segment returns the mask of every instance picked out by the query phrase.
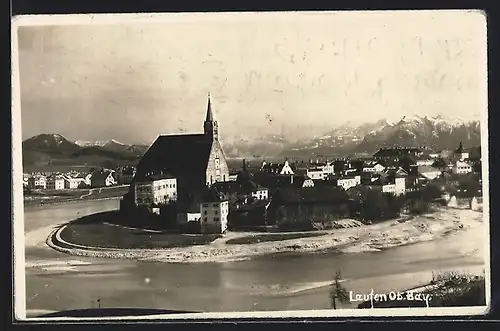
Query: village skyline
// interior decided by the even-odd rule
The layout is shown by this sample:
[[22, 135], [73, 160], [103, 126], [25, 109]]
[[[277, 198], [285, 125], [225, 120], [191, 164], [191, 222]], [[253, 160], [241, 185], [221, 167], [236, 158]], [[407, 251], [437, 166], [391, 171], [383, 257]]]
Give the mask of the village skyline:
[[242, 131], [250, 137], [284, 133], [293, 136], [318, 134], [348, 122], [358, 125], [383, 119], [393, 121], [415, 114], [432, 117], [438, 115], [466, 120], [477, 118], [484, 107], [486, 91], [485, 37], [481, 14], [474, 12], [443, 12], [410, 13], [294, 13], [242, 15], [238, 22], [208, 13], [190, 21], [174, 20], [168, 23], [143, 23], [104, 25], [25, 26], [19, 29], [19, 54], [23, 139], [42, 133], [58, 133], [72, 140], [115, 140], [127, 143], [149, 143], [159, 134], [197, 132], [202, 129], [199, 124], [204, 114], [207, 93], [211, 92], [215, 117], [223, 126], [221, 137], [238, 136]]

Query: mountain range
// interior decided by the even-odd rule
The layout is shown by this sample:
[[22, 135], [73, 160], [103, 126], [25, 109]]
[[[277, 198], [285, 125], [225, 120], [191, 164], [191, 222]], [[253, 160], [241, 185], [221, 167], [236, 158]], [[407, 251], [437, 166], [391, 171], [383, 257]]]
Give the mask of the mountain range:
[[62, 165], [81, 166], [103, 166], [107, 163], [118, 164], [134, 164], [149, 147], [145, 145], [129, 145], [123, 144], [114, 140], [95, 142], [85, 142], [81, 141], [73, 142], [58, 134], [41, 134], [22, 141], [22, 145], [24, 166]]
[[[359, 125], [347, 123], [334, 128], [328, 132], [299, 141], [291, 141], [282, 135], [269, 135], [256, 138], [239, 138], [231, 142], [222, 142], [226, 155], [231, 158], [243, 157], [248, 158], [281, 158], [285, 157], [300, 158], [310, 158], [314, 156], [347, 156], [365, 154], [372, 154], [381, 147], [399, 146], [426, 146], [436, 151], [456, 148], [460, 141], [466, 146], [480, 146], [481, 140], [480, 124], [478, 120], [470, 120], [466, 121], [442, 116], [428, 117], [415, 115], [404, 117], [397, 121], [393, 122], [383, 119], [373, 123], [367, 123]], [[56, 163], [61, 164], [91, 164], [96, 165], [104, 162], [125, 163], [135, 163], [149, 146], [139, 144], [135, 145], [124, 144], [113, 139], [105, 141], [71, 141], [59, 134], [41, 134], [23, 141], [23, 165], [30, 165]]]
[[224, 144], [224, 148], [228, 155], [234, 154], [243, 157], [254, 157], [264, 158], [269, 157], [310, 158], [314, 156], [333, 156], [344, 157], [356, 155], [370, 155], [376, 152], [380, 147], [401, 146], [426, 146], [436, 151], [456, 148], [461, 140], [465, 146], [480, 146], [481, 142], [480, 124], [478, 120], [465, 120], [439, 115], [433, 117], [421, 116], [417, 114], [411, 116], [405, 116], [398, 120], [393, 122], [384, 119], [371, 123], [356, 124], [346, 123], [320, 135], [296, 142], [291, 142], [282, 136], [268, 136], [256, 141], [246, 141], [229, 144]]

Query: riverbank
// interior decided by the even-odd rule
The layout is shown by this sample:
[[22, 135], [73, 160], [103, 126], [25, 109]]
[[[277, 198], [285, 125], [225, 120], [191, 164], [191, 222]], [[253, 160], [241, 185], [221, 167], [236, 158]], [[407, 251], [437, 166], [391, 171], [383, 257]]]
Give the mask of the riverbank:
[[[195, 246], [160, 249], [132, 249], [100, 248], [71, 243], [60, 236], [65, 226], [54, 231], [47, 240], [47, 244], [58, 251], [73, 255], [95, 257], [112, 258], [174, 263], [191, 263], [235, 261], [249, 259], [255, 256], [281, 253], [286, 252], [298, 252], [302, 253], [323, 251], [333, 249], [341, 253], [351, 253], [377, 251], [393, 247], [437, 239], [465, 229], [481, 226], [483, 222], [483, 213], [469, 209], [447, 208], [440, 208], [434, 213], [359, 227], [323, 231], [321, 235], [274, 241], [265, 241], [248, 244], [234, 244], [235, 239], [244, 237], [262, 235], [262, 233], [230, 233], [209, 243]], [[233, 245], [227, 242], [232, 239]], [[146, 231], [144, 235], [152, 235]]]
[[[441, 274], [434, 275], [432, 280], [428, 284], [397, 293], [395, 292], [380, 295], [368, 294], [369, 299], [359, 304], [358, 308], [362, 309], [371, 308], [392, 308], [433, 307], [481, 306], [486, 306], [486, 289], [484, 273], [484, 268], [482, 275], [474, 275], [466, 273], [454, 272], [448, 272]], [[350, 298], [352, 300], [354, 296], [351, 291]]]

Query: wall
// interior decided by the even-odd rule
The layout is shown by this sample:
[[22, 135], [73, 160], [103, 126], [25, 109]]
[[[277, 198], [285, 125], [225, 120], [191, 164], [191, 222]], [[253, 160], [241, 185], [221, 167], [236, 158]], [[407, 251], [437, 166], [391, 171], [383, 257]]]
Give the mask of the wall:
[[224, 233], [227, 229], [227, 219], [229, 212], [229, 205], [227, 200], [222, 202], [217, 202], [203, 203], [200, 205], [201, 221], [201, 233]]
[[252, 197], [259, 200], [265, 200], [269, 199], [269, 190], [265, 189], [261, 189], [263, 190], [257, 190], [252, 192]]
[[400, 195], [404, 195], [406, 192], [406, 178], [396, 178], [395, 181], [395, 195], [399, 196]]
[[[229, 168], [224, 154], [221, 146], [219, 142], [213, 142], [206, 171], [206, 180], [207, 186], [217, 182], [229, 181]], [[217, 158], [219, 159], [217, 167]], [[219, 176], [219, 178], [216, 177]]]

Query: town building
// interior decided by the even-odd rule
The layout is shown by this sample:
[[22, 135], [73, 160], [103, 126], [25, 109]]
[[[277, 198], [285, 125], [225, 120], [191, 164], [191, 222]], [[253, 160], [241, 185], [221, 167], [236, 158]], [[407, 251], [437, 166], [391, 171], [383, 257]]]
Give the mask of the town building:
[[350, 213], [350, 199], [346, 192], [338, 187], [320, 186], [321, 187], [303, 188], [281, 187], [273, 195], [268, 210], [268, 218], [270, 224], [277, 224], [289, 222], [295, 223], [300, 227], [307, 229], [314, 221], [323, 222], [327, 219], [336, 219], [349, 217]]
[[28, 187], [31, 189], [46, 189], [47, 187], [47, 180], [46, 176], [39, 174], [35, 174], [28, 179]]
[[73, 177], [69, 175], [63, 175], [64, 184], [64, 188], [67, 189], [77, 189], [81, 187], [82, 183], [85, 184], [85, 178], [79, 177]]
[[294, 168], [295, 167], [291, 165], [288, 160], [284, 160], [286, 161], [283, 163], [268, 163], [265, 161], [263, 161], [260, 170], [262, 172], [277, 174], [282, 175], [292, 175], [295, 173]]
[[90, 186], [95, 188], [112, 186], [117, 184], [116, 180], [114, 176], [114, 171], [103, 169], [101, 169], [93, 172], [90, 177]]
[[229, 207], [229, 203], [227, 199], [221, 194], [220, 194], [215, 190], [210, 190], [205, 194], [203, 195], [202, 202], [200, 206], [201, 222], [201, 233], [224, 233], [227, 231], [228, 223]]
[[164, 175], [151, 175], [143, 179], [143, 181], [135, 182], [134, 187], [134, 202], [137, 207], [144, 207], [153, 212], [159, 214], [161, 206], [177, 201], [177, 181], [175, 177], [166, 174]]
[[61, 175], [53, 175], [46, 178], [46, 188], [52, 190], [62, 190], [65, 188], [64, 181], [64, 177]]
[[254, 199], [259, 200], [268, 200], [269, 198], [269, 189], [261, 187], [256, 187], [258, 188], [253, 189], [251, 193], [251, 195]]
[[316, 167], [314, 168], [308, 169], [306, 170], [306, 174], [310, 179], [315, 180], [322, 180], [326, 179], [328, 174], [326, 173], [325, 172], [323, 168]]
[[460, 141], [459, 146], [454, 152], [454, 157], [460, 161], [465, 161], [463, 160], [469, 159], [469, 154], [464, 148], [462, 142], [461, 143]]
[[454, 163], [452, 167], [452, 173], [461, 175], [471, 173], [472, 171], [472, 166], [468, 163], [461, 160], [459, 160]]
[[116, 171], [117, 175], [117, 182], [120, 184], [130, 184], [133, 180], [136, 171], [135, 167], [131, 166], [127, 166], [125, 167], [121, 167]]
[[374, 162], [368, 162], [368, 163], [364, 165], [362, 170], [363, 172], [367, 172], [376, 173], [381, 172], [385, 170], [385, 166], [383, 166], [380, 162], [376, 161], [372, 161]]
[[341, 187], [345, 190], [347, 190], [350, 188], [361, 184], [361, 175], [353, 175], [351, 176], [344, 176], [340, 178], [337, 179], [337, 186]]

